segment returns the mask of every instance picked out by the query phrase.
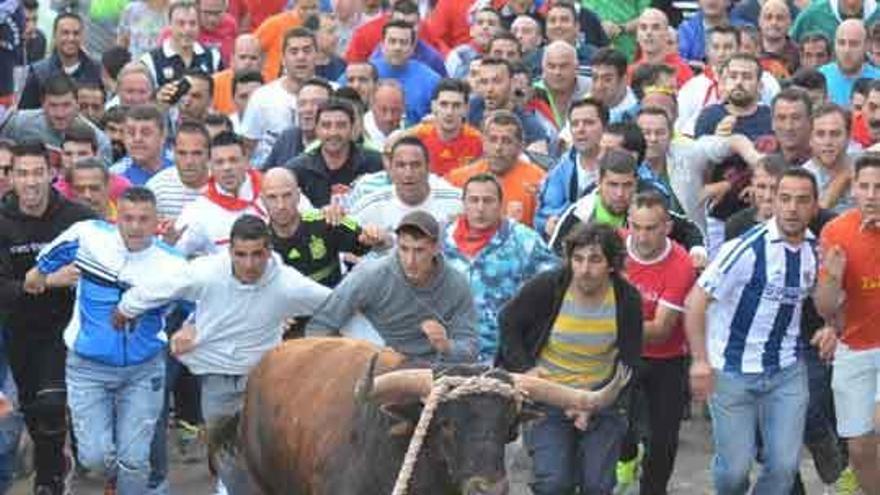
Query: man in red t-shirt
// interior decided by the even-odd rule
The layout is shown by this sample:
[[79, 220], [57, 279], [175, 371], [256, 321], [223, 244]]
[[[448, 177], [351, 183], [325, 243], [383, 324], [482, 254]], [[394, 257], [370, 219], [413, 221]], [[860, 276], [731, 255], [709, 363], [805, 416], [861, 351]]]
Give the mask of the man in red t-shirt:
[[462, 80], [448, 78], [440, 81], [435, 91], [432, 106], [431, 118], [414, 127], [411, 132], [422, 140], [429, 152], [430, 170], [433, 174], [444, 176], [453, 170], [466, 165], [482, 156], [483, 149], [481, 132], [465, 122], [469, 92], [467, 85]]
[[[687, 369], [685, 359], [687, 349], [683, 326], [684, 301], [696, 278], [692, 262], [686, 250], [668, 238], [672, 225], [665, 200], [658, 192], [646, 191], [635, 196], [629, 214], [629, 233], [626, 239], [627, 256], [626, 273], [629, 280], [641, 292], [644, 323], [644, 345], [642, 355], [645, 365], [636, 383], [646, 401], [650, 435], [643, 464], [641, 486], [648, 486], [658, 493], [664, 493], [673, 470], [677, 450], [679, 427], [686, 400]], [[622, 458], [627, 457], [625, 445]]]

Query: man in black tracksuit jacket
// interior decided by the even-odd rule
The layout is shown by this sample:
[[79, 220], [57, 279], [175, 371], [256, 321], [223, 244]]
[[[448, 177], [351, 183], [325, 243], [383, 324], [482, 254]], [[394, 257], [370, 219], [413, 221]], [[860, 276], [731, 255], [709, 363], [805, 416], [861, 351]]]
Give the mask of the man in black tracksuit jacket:
[[[13, 191], [6, 195], [0, 205], [0, 309], [6, 317], [7, 352], [28, 430], [35, 444], [36, 494], [62, 494], [65, 463], [63, 451], [66, 431], [66, 397], [64, 377], [66, 353], [62, 332], [70, 320], [75, 293], [69, 288], [49, 289], [38, 296], [26, 293], [23, 284], [26, 272], [34, 266], [36, 256], [42, 247], [74, 223], [95, 216], [88, 208], [63, 199], [51, 186], [47, 153], [42, 143], [18, 145], [14, 148], [13, 171]], [[44, 198], [40, 206], [25, 213], [20, 207], [19, 195]], [[40, 166], [40, 157], [46, 163], [43, 171]]]
[[[641, 361], [643, 324], [640, 293], [622, 275], [624, 250], [622, 241], [611, 227], [594, 223], [575, 227], [565, 244], [564, 268], [541, 273], [526, 283], [499, 313], [500, 343], [495, 365], [514, 372], [528, 372], [542, 367], [547, 379], [576, 372], [577, 366], [604, 365], [610, 353], [615, 361], [636, 369]], [[626, 388], [613, 407], [592, 414], [585, 428], [566, 416], [566, 412], [545, 406], [545, 417], [529, 425], [523, 436], [535, 462], [533, 492], [537, 495], [567, 493], [577, 486], [585, 493], [610, 493], [614, 485], [614, 470], [620, 446], [627, 429], [628, 399], [630, 387]], [[590, 257], [582, 248], [600, 248], [610, 270], [606, 276], [609, 289], [596, 289], [604, 293], [613, 292], [614, 340], [607, 340], [606, 319], [610, 299], [606, 294], [603, 302], [595, 306], [590, 303], [577, 303], [577, 293], [584, 294], [583, 284], [594, 276], [588, 271], [577, 274], [573, 255]], [[543, 353], [554, 341], [556, 346], [550, 353]], [[584, 344], [595, 351], [583, 351]], [[600, 292], [591, 297], [603, 297]]]

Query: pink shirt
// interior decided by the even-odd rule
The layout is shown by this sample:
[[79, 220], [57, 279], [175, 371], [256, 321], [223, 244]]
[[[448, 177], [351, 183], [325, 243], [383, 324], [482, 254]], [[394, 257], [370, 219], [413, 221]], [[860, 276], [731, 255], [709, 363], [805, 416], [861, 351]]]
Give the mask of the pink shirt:
[[[126, 178], [116, 174], [111, 173], [109, 180], [109, 193], [111, 201], [115, 201], [128, 189], [133, 186]], [[73, 191], [71, 186], [62, 175], [53, 184], [56, 190], [67, 199], [73, 199]]]

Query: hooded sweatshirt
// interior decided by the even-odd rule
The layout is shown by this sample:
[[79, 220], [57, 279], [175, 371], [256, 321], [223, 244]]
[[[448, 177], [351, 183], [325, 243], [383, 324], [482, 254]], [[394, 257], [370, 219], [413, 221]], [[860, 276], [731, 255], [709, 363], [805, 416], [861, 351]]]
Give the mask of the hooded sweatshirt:
[[[845, 19], [839, 8], [839, 0], [819, 0], [812, 3], [798, 15], [794, 21], [790, 30], [790, 38], [798, 44], [805, 35], [817, 33], [826, 37], [833, 46], [838, 25]], [[863, 5], [861, 18], [867, 28], [876, 23], [880, 15], [876, 0], [863, 0]]]
[[65, 200], [55, 191], [51, 190], [47, 209], [39, 218], [21, 213], [18, 200], [14, 193], [6, 196], [0, 206], [0, 310], [7, 316], [6, 325], [15, 335], [36, 338], [60, 338], [61, 331], [67, 324], [70, 318], [74, 300], [74, 292], [69, 289], [50, 289], [39, 295], [31, 295], [24, 292], [23, 285], [25, 274], [34, 266], [36, 257], [40, 250], [70, 226], [78, 221], [94, 217], [94, 213], [84, 206]]
[[150, 284], [138, 286], [125, 293], [119, 305], [121, 313], [133, 317], [177, 299], [191, 301], [196, 304], [194, 321], [196, 330], [195, 348], [177, 357], [195, 374], [246, 375], [259, 361], [265, 353], [281, 343], [285, 320], [290, 317], [311, 315], [330, 293], [329, 289], [313, 281], [294, 269], [285, 265], [276, 254], [272, 254], [261, 277], [255, 283], [245, 284], [233, 275], [232, 262], [228, 250], [194, 260], [175, 277], [168, 277]]
[[[318, 310], [307, 326], [307, 336], [322, 336], [338, 333], [359, 310], [389, 346], [411, 359], [426, 360], [473, 361], [478, 352], [477, 319], [471, 291], [466, 277], [447, 264], [442, 256], [436, 256], [435, 273], [426, 286], [414, 286], [406, 279], [396, 250], [380, 258], [363, 261], [345, 278]], [[445, 355], [436, 352], [420, 328], [426, 320], [435, 320], [444, 326], [452, 349]]]

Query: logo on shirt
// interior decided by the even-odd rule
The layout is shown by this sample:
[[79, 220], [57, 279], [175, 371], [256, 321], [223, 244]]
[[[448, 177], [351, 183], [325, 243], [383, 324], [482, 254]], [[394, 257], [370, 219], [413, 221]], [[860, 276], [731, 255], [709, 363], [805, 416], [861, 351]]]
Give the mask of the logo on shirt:
[[287, 258], [291, 260], [297, 260], [301, 258], [301, 254], [297, 248], [291, 248], [288, 252], [287, 254]]
[[324, 258], [326, 256], [327, 252], [326, 246], [323, 239], [319, 237], [312, 235], [310, 237], [309, 248], [311, 256], [315, 260]]

